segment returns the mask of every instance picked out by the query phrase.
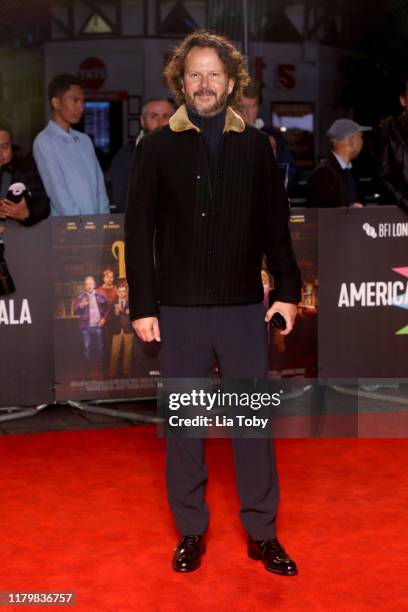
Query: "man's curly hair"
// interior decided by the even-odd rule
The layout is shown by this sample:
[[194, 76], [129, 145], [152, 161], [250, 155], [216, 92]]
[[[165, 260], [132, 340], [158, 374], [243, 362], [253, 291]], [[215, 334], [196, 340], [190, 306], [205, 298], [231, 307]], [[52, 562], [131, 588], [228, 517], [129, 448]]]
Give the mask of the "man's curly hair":
[[234, 88], [228, 99], [228, 104], [232, 106], [236, 105], [240, 100], [244, 89], [248, 84], [250, 79], [247, 68], [247, 60], [235, 46], [224, 36], [208, 31], [201, 30], [190, 33], [175, 50], [171, 59], [164, 70], [164, 76], [168, 87], [173, 94], [178, 105], [184, 104], [185, 98], [182, 88], [182, 80], [184, 75], [185, 61], [188, 54], [193, 47], [210, 48], [215, 49], [220, 59], [223, 63], [225, 67], [229, 78], [234, 79]]

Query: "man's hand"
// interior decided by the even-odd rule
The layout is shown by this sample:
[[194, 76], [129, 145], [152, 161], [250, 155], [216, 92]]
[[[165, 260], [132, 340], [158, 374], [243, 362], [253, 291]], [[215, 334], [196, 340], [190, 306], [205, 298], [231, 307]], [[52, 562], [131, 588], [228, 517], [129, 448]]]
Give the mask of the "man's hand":
[[288, 335], [292, 331], [297, 312], [297, 307], [295, 304], [283, 302], [275, 301], [272, 306], [266, 313], [265, 317], [265, 321], [269, 322], [274, 314], [277, 312], [281, 314], [284, 318], [286, 322], [286, 329], [280, 331], [280, 335]]
[[24, 196], [18, 204], [14, 203], [9, 200], [5, 199], [0, 201], [0, 217], [6, 217], [15, 219], [19, 221], [25, 221], [29, 216], [29, 211], [26, 200]]
[[351, 205], [351, 208], [364, 208], [364, 205], [362, 203], [356, 202]]
[[135, 320], [132, 323], [133, 328], [138, 337], [144, 342], [161, 341], [160, 334], [159, 322], [157, 317], [147, 317]]

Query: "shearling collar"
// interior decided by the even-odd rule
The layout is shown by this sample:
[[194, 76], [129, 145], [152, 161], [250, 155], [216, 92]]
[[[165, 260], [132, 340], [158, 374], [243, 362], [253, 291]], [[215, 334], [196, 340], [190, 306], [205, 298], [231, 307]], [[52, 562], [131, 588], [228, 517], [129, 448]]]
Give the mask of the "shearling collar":
[[[181, 105], [176, 112], [170, 119], [169, 124], [170, 129], [175, 132], [180, 132], [193, 129], [200, 133], [199, 128], [191, 122], [188, 116], [186, 107], [185, 105]], [[226, 118], [223, 132], [233, 131], [238, 132], [243, 132], [245, 129], [245, 124], [241, 117], [230, 107], [228, 106], [226, 110]]]

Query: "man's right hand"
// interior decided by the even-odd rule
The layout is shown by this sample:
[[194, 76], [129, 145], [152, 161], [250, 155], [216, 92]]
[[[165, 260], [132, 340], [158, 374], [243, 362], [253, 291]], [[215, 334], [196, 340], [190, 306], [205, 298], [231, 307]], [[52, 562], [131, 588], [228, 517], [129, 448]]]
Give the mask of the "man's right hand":
[[161, 341], [160, 334], [159, 322], [157, 317], [147, 317], [135, 320], [132, 323], [133, 328], [138, 337], [144, 342]]

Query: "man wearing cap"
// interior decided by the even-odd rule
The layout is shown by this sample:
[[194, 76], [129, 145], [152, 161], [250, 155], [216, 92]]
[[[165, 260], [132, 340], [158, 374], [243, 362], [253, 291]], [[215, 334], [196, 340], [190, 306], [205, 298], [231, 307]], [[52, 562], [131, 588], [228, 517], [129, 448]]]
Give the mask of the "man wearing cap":
[[308, 183], [308, 201], [310, 206], [327, 208], [338, 207], [349, 207], [358, 208], [363, 207], [359, 196], [357, 184], [352, 172], [352, 162], [360, 153], [363, 147], [362, 131], [372, 130], [367, 126], [362, 126], [349, 119], [339, 119], [334, 122], [327, 133], [332, 144], [331, 151], [328, 156], [324, 158], [312, 174]]

